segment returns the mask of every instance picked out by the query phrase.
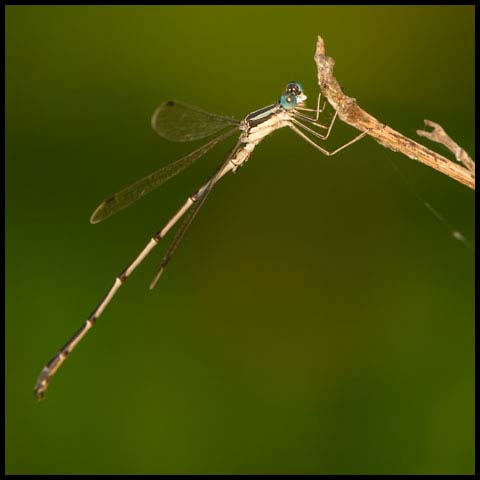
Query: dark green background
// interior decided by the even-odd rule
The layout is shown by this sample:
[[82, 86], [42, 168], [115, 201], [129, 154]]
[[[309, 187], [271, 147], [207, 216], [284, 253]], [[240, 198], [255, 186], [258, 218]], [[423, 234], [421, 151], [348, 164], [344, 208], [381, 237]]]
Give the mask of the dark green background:
[[[473, 242], [474, 193], [469, 188], [367, 139], [328, 159], [285, 128], [261, 144], [245, 167], [218, 184], [155, 291], [147, 287], [166, 245], [159, 246], [120, 292], [93, 329], [54, 378], [44, 402], [36, 402], [32, 388], [43, 365], [86, 318], [119, 273], [150, 237], [222, 160], [234, 140], [219, 147], [184, 174], [130, 208], [99, 225], [89, 225], [89, 215], [101, 199], [201, 144], [172, 144], [153, 134], [149, 125], [151, 113], [162, 100], [174, 98], [239, 118], [276, 100], [288, 81], [301, 80], [312, 102], [317, 93], [314, 52], [317, 33], [323, 36], [341, 86], [373, 115], [414, 139], [425, 118], [439, 122], [464, 149], [474, 154], [474, 7], [232, 7], [50, 7], [6, 6], [6, 262], [6, 470], [15, 473], [474, 473], [474, 255], [458, 243], [410, 191], [388, 162], [393, 158], [419, 192]], [[332, 149], [356, 133], [340, 124], [326, 146]], [[447, 156], [445, 149], [423, 141]]]

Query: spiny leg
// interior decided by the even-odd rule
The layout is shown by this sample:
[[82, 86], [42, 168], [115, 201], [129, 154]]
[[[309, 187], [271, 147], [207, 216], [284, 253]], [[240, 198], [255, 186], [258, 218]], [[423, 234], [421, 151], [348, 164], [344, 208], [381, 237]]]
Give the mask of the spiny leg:
[[322, 140], [327, 140], [331, 132], [335, 121], [338, 115], [338, 111], [335, 111], [333, 116], [328, 127], [324, 127], [324, 126], [317, 123], [309, 120], [309, 124], [310, 123], [315, 126], [320, 126], [327, 129], [327, 131], [325, 134], [321, 134], [308, 127], [302, 123], [297, 119], [297, 114], [293, 112], [292, 118], [292, 122], [310, 132], [314, 135]]
[[357, 136], [345, 144], [341, 146], [332, 152], [330, 152], [325, 149], [321, 147], [306, 135], [298, 128], [292, 124], [288, 124], [289, 128], [293, 130], [297, 134], [309, 143], [320, 151], [326, 156], [330, 156], [334, 155], [340, 151], [354, 143], [364, 137], [368, 132], [368, 130], [361, 133]]
[[[329, 130], [324, 134], [318, 132], [309, 127], [300, 121], [297, 116], [296, 113], [292, 114], [291, 119], [292, 123], [293, 123], [304, 129], [323, 141], [328, 139], [333, 127], [335, 121], [339, 113], [335, 112], [333, 116], [328, 127], [323, 127]], [[316, 122], [308, 121], [314, 126], [318, 126]]]
[[304, 117], [315, 122], [318, 120], [319, 116], [324, 110], [327, 103], [326, 99], [322, 108], [320, 108], [321, 91], [317, 98], [317, 107], [314, 109], [312, 109], [304, 107], [296, 107], [296, 110], [311, 112], [315, 112], [317, 114], [314, 118], [304, 114], [300, 114]]
[[318, 127], [325, 129], [328, 129], [328, 127], [324, 125], [319, 123], [315, 120], [306, 115], [303, 114], [297, 111], [292, 112], [292, 114], [295, 118], [299, 118], [303, 120], [313, 124], [317, 126]]

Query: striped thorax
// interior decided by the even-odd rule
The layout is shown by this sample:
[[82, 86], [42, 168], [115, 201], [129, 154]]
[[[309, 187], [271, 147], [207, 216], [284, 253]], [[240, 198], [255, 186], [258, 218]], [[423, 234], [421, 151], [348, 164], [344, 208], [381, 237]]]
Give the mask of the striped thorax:
[[293, 82], [288, 84], [286, 90], [277, 103], [268, 106], [251, 113], [241, 122], [240, 127], [242, 131], [240, 139], [242, 146], [231, 161], [234, 166], [233, 171], [246, 162], [256, 146], [266, 137], [275, 131], [289, 125], [291, 118], [291, 114], [297, 106], [303, 105], [307, 97], [303, 92], [300, 84]]

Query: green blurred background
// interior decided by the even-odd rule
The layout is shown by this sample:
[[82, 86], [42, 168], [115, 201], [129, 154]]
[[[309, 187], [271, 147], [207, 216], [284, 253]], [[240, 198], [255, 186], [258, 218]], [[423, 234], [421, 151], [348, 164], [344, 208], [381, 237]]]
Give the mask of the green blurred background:
[[[56, 375], [43, 402], [36, 402], [32, 388], [43, 365], [83, 322], [118, 274], [156, 231], [225, 156], [235, 140], [223, 144], [182, 175], [105, 223], [89, 225], [89, 215], [102, 199], [131, 182], [190, 151], [202, 144], [172, 144], [155, 135], [149, 127], [151, 113], [164, 99], [176, 99], [239, 118], [276, 100], [288, 81], [301, 80], [313, 105], [317, 90], [314, 52], [317, 33], [323, 36], [341, 86], [370, 113], [413, 139], [426, 118], [439, 122], [464, 149], [474, 154], [474, 7], [230, 6], [58, 7], [7, 6], [6, 11], [6, 473], [116, 473], [474, 473], [474, 254], [454, 239], [405, 185], [388, 161], [393, 159], [419, 192], [472, 242], [474, 237], [474, 192], [443, 175], [366, 139], [328, 159], [285, 128], [261, 144], [245, 167], [218, 184], [157, 287], [152, 293], [147, 288], [166, 246], [159, 246], [117, 296], [91, 332]], [[339, 124], [326, 145], [331, 150], [355, 134], [354, 129]], [[447, 150], [424, 141], [427, 145], [448, 156]]]

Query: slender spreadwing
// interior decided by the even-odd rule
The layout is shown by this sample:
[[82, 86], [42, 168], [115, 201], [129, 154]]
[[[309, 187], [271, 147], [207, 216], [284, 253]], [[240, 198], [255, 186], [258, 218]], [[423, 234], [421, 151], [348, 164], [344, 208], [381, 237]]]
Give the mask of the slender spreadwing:
[[247, 115], [241, 122], [233, 118], [214, 114], [184, 103], [169, 101], [162, 104], [156, 109], [152, 117], [152, 127], [157, 134], [170, 141], [181, 142], [194, 141], [218, 134], [207, 143], [189, 154], [130, 185], [103, 201], [95, 210], [90, 219], [90, 223], [97, 223], [106, 219], [161, 185], [200, 158], [216, 145], [236, 133], [240, 135], [234, 148], [213, 174], [196, 192], [189, 196], [183, 205], [151, 239], [137, 256], [116, 278], [112, 286], [82, 326], [46, 365], [41, 372], [37, 380], [34, 391], [37, 398], [43, 398], [52, 377], [67, 357], [81, 340], [103, 312], [120, 287], [152, 250], [183, 217], [183, 220], [165, 254], [149, 288], [153, 288], [176, 250], [190, 225], [216, 183], [229, 172], [234, 172], [247, 161], [255, 148], [264, 138], [280, 128], [287, 127], [325, 155], [332, 156], [363, 137], [367, 132], [362, 133], [333, 151], [329, 152], [318, 144], [318, 140], [322, 141], [328, 138], [338, 114], [335, 110], [327, 126], [318, 122], [327, 102], [320, 108], [321, 95], [318, 96], [316, 109], [309, 109], [304, 106], [307, 98], [300, 83], [291, 81], [287, 86], [277, 102]]

